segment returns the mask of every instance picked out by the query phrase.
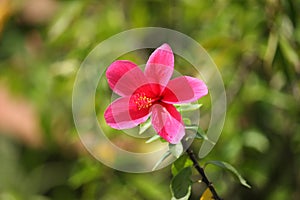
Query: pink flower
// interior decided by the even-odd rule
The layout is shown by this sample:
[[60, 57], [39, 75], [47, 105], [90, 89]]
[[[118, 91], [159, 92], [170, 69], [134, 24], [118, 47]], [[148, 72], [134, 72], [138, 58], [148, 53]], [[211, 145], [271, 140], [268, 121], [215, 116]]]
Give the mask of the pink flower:
[[172, 104], [186, 103], [195, 101], [208, 93], [207, 87], [203, 81], [187, 76], [178, 77], [170, 80], [174, 69], [174, 56], [172, 50], [168, 44], [163, 44], [151, 54], [146, 64], [145, 73], [135, 64], [129, 61], [123, 60], [119, 60], [112, 63], [107, 70], [106, 75], [110, 88], [117, 94], [121, 96], [109, 105], [104, 114], [105, 119], [108, 125], [116, 129], [125, 129], [132, 128], [144, 122], [151, 116], [151, 123], [158, 134], [164, 139], [170, 143], [175, 144], [179, 142], [185, 134], [185, 130], [182, 118], [180, 114]]

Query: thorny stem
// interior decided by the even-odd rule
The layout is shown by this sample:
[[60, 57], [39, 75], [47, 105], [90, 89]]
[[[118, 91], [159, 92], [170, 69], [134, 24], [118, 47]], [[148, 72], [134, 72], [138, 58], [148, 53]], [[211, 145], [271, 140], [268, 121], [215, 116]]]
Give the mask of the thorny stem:
[[213, 185], [208, 179], [202, 167], [201, 168], [194, 153], [190, 147], [186, 150], [186, 151], [190, 159], [192, 160], [193, 164], [193, 165], [198, 172], [202, 177], [202, 180], [207, 186], [210, 190], [213, 195], [213, 199], [218, 200], [222, 200], [218, 195]]

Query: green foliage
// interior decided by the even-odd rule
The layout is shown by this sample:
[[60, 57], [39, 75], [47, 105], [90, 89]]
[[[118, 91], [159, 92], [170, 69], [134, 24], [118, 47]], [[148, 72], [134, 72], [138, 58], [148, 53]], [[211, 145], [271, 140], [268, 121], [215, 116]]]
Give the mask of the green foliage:
[[227, 170], [229, 171], [238, 178], [239, 182], [246, 187], [251, 188], [251, 187], [246, 181], [234, 167], [228, 163], [223, 161], [207, 161], [204, 166], [204, 167], [209, 164], [212, 164]]
[[171, 171], [172, 169], [172, 175], [175, 176], [184, 168], [189, 167], [187, 166], [192, 166], [193, 164], [191, 160], [190, 159], [189, 160], [187, 155], [183, 155], [175, 161], [172, 165]]
[[191, 167], [185, 167], [187, 168], [183, 168], [179, 173], [174, 176], [171, 182], [170, 189], [171, 187], [172, 196], [172, 200], [187, 200], [189, 197], [191, 192], [191, 188], [192, 182], [190, 178], [192, 174], [192, 170]]
[[84, 160], [80, 161], [79, 159], [79, 162], [74, 169], [71, 175], [70, 174], [69, 182], [72, 187], [77, 188], [97, 179], [101, 178], [102, 175], [98, 165], [97, 165], [94, 163], [93, 165], [92, 162], [88, 160]]

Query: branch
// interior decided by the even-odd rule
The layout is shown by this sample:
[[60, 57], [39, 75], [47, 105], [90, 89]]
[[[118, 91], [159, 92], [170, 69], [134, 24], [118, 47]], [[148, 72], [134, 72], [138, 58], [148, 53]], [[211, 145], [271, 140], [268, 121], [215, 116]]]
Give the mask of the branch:
[[222, 200], [218, 195], [213, 185], [208, 179], [202, 167], [201, 168], [194, 153], [190, 147], [186, 150], [186, 151], [190, 159], [192, 160], [193, 164], [193, 165], [198, 172], [202, 177], [202, 180], [207, 186], [210, 190], [213, 195], [213, 199], [218, 200]]

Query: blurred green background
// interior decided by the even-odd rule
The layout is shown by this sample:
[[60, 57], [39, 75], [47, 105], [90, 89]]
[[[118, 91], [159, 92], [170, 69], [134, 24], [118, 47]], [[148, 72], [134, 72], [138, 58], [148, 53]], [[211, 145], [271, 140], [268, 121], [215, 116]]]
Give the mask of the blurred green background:
[[[73, 83], [81, 62], [98, 43], [119, 32], [136, 27], [155, 26], [174, 29], [190, 36], [202, 44], [215, 61], [222, 75], [227, 92], [228, 110], [223, 131], [219, 141], [206, 160], [222, 160], [230, 163], [236, 167], [252, 186], [252, 190], [242, 186], [228, 173], [210, 165], [206, 168], [208, 175], [219, 193], [224, 199], [260, 199], [267, 200], [300, 199], [300, 187], [300, 56], [300, 0], [253, 0], [237, 1], [209, 0], [205, 1], [187, 0], [144, 0], [61, 1], [55, 0], [0, 0], [0, 200], [92, 199], [111, 200], [127, 199], [138, 200], [160, 200], [171, 199], [169, 188], [171, 177], [170, 167], [149, 174], [127, 174], [110, 169], [92, 158], [81, 145], [72, 119], [71, 101]], [[202, 192], [195, 187], [191, 199], [199, 199]], [[99, 104], [97, 108], [105, 109], [106, 105]], [[199, 150], [199, 143], [194, 143], [194, 148]], [[209, 109], [209, 104], [204, 104], [204, 109]], [[110, 89], [103, 87], [108, 95]], [[123, 142], [123, 146], [130, 145]]]

